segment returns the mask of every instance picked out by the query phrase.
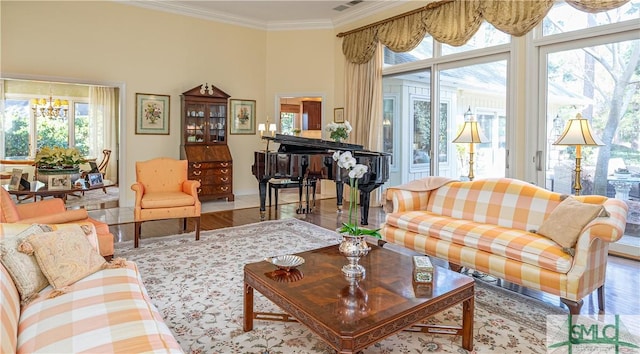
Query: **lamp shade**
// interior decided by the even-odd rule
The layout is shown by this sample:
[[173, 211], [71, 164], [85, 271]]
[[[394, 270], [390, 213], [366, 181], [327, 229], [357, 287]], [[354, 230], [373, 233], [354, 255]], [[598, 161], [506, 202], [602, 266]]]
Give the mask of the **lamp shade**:
[[266, 125], [263, 123], [259, 123], [258, 126], [258, 131], [262, 132], [266, 131]]
[[480, 130], [478, 126], [478, 121], [466, 121], [463, 126], [461, 130], [453, 141], [455, 143], [484, 143], [488, 140]]
[[563, 132], [553, 145], [585, 145], [600, 146], [604, 145], [600, 140], [600, 139], [593, 135], [588, 120], [582, 117], [582, 116], [579, 112], [576, 117], [577, 118], [569, 119], [567, 124]]
[[270, 125], [269, 123], [269, 131], [271, 132], [275, 132], [277, 130], [276, 125], [275, 123], [271, 123]]

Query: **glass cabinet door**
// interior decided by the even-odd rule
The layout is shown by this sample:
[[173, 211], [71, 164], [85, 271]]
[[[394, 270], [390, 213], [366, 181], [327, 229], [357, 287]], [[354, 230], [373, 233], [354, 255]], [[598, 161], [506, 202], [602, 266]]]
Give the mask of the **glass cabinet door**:
[[209, 118], [208, 125], [210, 142], [215, 143], [221, 143], [225, 142], [226, 120], [226, 105], [220, 104], [211, 104], [208, 106], [209, 112]]
[[206, 125], [205, 114], [206, 108], [204, 104], [186, 104], [185, 107], [185, 120], [186, 124], [185, 128], [186, 140], [188, 142], [204, 142], [206, 138], [205, 135], [206, 129]]

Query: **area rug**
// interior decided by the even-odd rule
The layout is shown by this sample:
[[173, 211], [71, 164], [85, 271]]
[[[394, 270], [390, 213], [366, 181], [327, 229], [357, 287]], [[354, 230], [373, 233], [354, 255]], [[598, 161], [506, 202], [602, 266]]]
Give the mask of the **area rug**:
[[[337, 243], [336, 233], [297, 219], [286, 219], [202, 232], [200, 241], [195, 241], [193, 233], [141, 240], [140, 248], [134, 249], [131, 241], [116, 244], [115, 255], [137, 263], [149, 295], [185, 352], [192, 353], [335, 353], [332, 349], [322, 342], [315, 334], [299, 323], [254, 321], [254, 330], [244, 333], [243, 328], [243, 264], [260, 261], [266, 256], [301, 252]], [[546, 352], [545, 344], [546, 338], [545, 327], [547, 315], [567, 314], [562, 309], [477, 281], [474, 326], [474, 348], [476, 353], [539, 353]], [[367, 348], [363, 353], [467, 353], [461, 346], [461, 337], [424, 333], [401, 332]], [[461, 324], [461, 306], [458, 305], [431, 318], [429, 322], [457, 325]], [[257, 312], [277, 312], [281, 310], [255, 291], [254, 307]]]

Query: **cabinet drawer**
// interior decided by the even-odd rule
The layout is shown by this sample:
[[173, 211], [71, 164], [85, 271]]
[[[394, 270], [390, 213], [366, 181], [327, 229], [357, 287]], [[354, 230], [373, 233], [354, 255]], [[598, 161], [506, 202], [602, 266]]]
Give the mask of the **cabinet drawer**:
[[232, 164], [233, 163], [228, 161], [226, 162], [200, 162], [196, 161], [194, 162], [189, 162], [189, 169], [195, 169], [193, 170], [202, 169], [223, 168], [231, 168]]
[[199, 181], [201, 185], [202, 186], [206, 185], [223, 184], [229, 184], [232, 182], [232, 178], [230, 174], [226, 175], [221, 175], [219, 174], [217, 175], [213, 174], [215, 175], [205, 176], [199, 176], [190, 178], [190, 179]]
[[231, 179], [232, 173], [231, 168], [218, 168], [214, 169], [196, 169], [190, 170], [188, 175], [190, 179], [207, 178], [205, 179], [222, 176]]
[[200, 190], [200, 194], [203, 195], [226, 194], [232, 192], [232, 189], [231, 184], [223, 184], [221, 185], [207, 185], [201, 186]]

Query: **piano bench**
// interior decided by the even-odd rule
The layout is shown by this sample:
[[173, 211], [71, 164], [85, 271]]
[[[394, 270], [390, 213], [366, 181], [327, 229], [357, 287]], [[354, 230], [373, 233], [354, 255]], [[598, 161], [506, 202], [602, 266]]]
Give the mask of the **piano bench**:
[[268, 195], [269, 203], [270, 208], [272, 204], [271, 200], [272, 192], [273, 188], [275, 195], [275, 209], [279, 208], [278, 207], [278, 197], [279, 189], [288, 188], [301, 188], [302, 180], [280, 179], [273, 179], [268, 182], [269, 196]]

